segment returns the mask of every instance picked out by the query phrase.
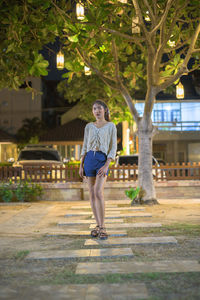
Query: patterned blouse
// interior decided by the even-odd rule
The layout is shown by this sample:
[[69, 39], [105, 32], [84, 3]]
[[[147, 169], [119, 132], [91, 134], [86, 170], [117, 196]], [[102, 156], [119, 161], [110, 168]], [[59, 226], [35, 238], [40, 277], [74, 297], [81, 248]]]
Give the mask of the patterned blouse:
[[111, 158], [114, 160], [116, 155], [117, 147], [117, 130], [115, 124], [111, 122], [106, 123], [105, 125], [99, 128], [92, 122], [86, 125], [84, 135], [84, 140], [82, 149], [81, 156], [84, 156], [87, 152], [91, 150], [94, 151], [100, 151], [106, 154], [107, 158]]

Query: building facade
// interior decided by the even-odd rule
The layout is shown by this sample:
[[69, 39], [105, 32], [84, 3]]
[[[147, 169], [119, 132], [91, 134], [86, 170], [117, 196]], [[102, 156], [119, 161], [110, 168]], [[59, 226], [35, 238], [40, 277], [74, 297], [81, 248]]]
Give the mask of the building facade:
[[[4, 89], [0, 91], [0, 129], [4, 130], [10, 134], [15, 134], [22, 125], [22, 121], [27, 118], [37, 117], [41, 119], [41, 94], [33, 95], [32, 93], [25, 90], [27, 84], [23, 84], [18, 91]], [[29, 78], [28, 81], [31, 87], [41, 93], [41, 78]]]
[[[200, 162], [200, 100], [195, 99], [193, 100], [172, 100], [166, 101], [157, 100], [154, 106], [152, 113], [152, 119], [153, 123], [158, 129], [158, 133], [154, 136], [153, 143], [153, 153], [155, 157], [162, 159], [169, 163], [196, 162]], [[143, 115], [144, 103], [139, 102], [135, 105], [141, 117]]]
[[42, 109], [41, 104], [41, 78], [29, 78], [28, 83], [33, 89], [39, 92], [37, 95], [26, 91], [25, 89], [27, 85], [25, 83], [20, 87], [18, 91], [4, 89], [0, 91], [0, 162], [5, 162], [12, 158], [12, 159], [16, 160], [18, 155], [17, 150], [17, 146], [15, 142], [14, 136], [18, 130], [22, 125], [23, 120], [27, 118], [30, 119], [37, 117], [41, 120], [41, 113]]

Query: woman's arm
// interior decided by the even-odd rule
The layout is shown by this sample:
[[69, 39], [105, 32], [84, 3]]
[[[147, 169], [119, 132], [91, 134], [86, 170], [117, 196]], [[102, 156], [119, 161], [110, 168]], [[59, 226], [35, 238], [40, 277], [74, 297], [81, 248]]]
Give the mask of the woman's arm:
[[81, 153], [80, 165], [79, 170], [79, 174], [82, 179], [84, 176], [84, 171], [83, 164], [84, 166], [84, 161], [87, 151], [88, 133], [88, 124], [87, 124], [84, 131], [84, 138], [83, 145]]
[[84, 169], [83, 164], [84, 166], [84, 161], [86, 154], [82, 156], [80, 161], [81, 161], [79, 169], [79, 175], [82, 179], [84, 176]]
[[111, 134], [110, 147], [107, 157], [110, 158], [112, 159], [110, 160], [115, 160], [117, 148], [117, 130], [115, 125], [113, 124], [112, 132]]
[[87, 151], [88, 136], [88, 124], [87, 124], [84, 131], [84, 138], [83, 145], [81, 153], [81, 159], [84, 155], [85, 157], [85, 155]]

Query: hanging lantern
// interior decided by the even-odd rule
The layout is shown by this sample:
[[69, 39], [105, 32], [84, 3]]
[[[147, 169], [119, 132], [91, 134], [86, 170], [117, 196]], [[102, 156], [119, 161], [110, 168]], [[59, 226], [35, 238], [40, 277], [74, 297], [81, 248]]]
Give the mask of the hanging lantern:
[[88, 76], [91, 75], [91, 71], [89, 67], [85, 66], [84, 67], [85, 76], [86, 75]]
[[57, 69], [63, 69], [64, 67], [64, 55], [60, 50], [59, 53], [58, 52], [56, 60], [57, 62]]
[[84, 8], [83, 4], [79, 2], [79, 3], [76, 4], [76, 15], [78, 20], [83, 20], [85, 16], [84, 13]]
[[170, 40], [166, 43], [171, 47], [175, 47], [176, 43], [177, 42], [173, 41]]
[[184, 88], [180, 81], [179, 82], [178, 86], [177, 84], [176, 87], [176, 98], [179, 99], [183, 99], [184, 97]]
[[147, 22], [148, 22], [152, 21], [150, 20], [149, 11], [146, 11], [146, 13], [145, 17], [144, 17]]
[[124, 3], [126, 4], [127, 2], [127, 0], [118, 0], [119, 2]]
[[[170, 47], [175, 47], [176, 43], [176, 42], [170, 39], [169, 39], [167, 43]], [[171, 35], [170, 38], [173, 38], [173, 35]]]
[[140, 17], [136, 16], [132, 18], [132, 33], [140, 33], [140, 28], [137, 24], [139, 23], [139, 18]]

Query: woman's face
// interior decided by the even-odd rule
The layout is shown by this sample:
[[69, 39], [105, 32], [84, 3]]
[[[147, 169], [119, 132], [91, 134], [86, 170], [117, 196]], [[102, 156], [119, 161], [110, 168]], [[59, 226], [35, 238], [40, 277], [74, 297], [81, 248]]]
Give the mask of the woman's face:
[[96, 103], [96, 104], [93, 105], [93, 109], [92, 110], [93, 114], [97, 121], [98, 120], [104, 120], [105, 110], [103, 106], [101, 105]]

